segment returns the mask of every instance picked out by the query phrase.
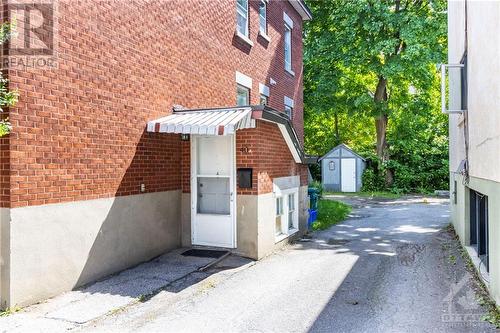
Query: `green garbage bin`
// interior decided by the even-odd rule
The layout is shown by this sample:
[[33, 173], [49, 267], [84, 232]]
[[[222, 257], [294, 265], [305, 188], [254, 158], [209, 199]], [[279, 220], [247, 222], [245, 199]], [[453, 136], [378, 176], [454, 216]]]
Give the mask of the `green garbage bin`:
[[314, 188], [308, 188], [308, 194], [310, 198], [310, 209], [312, 210], [316, 210], [318, 205], [319, 193], [318, 189]]

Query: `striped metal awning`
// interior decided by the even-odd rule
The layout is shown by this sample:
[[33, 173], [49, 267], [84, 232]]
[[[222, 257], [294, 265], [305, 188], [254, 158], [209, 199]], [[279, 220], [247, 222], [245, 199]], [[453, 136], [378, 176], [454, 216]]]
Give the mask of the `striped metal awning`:
[[234, 108], [224, 108], [193, 110], [175, 110], [171, 115], [147, 122], [147, 132], [188, 134], [213, 135], [227, 135], [234, 134], [236, 130], [248, 128], [256, 128], [255, 119], [252, 119], [252, 107], [236, 107]]

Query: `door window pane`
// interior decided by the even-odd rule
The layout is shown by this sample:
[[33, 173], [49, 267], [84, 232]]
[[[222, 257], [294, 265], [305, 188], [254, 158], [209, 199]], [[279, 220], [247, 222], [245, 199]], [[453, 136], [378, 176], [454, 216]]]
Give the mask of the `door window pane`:
[[214, 177], [198, 177], [197, 182], [198, 191], [197, 210], [198, 214], [213, 214], [230, 215], [230, 201], [229, 178], [225, 177], [218, 178]]

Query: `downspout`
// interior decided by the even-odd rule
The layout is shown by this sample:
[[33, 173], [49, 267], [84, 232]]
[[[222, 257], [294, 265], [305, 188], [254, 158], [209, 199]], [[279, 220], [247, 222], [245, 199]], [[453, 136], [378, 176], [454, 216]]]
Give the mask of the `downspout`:
[[[463, 114], [464, 118], [464, 136], [465, 160], [464, 167], [462, 171], [463, 178], [462, 182], [464, 186], [468, 186], [469, 182], [469, 138], [468, 115], [468, 106], [462, 105], [461, 109], [465, 110]], [[468, 19], [467, 0], [464, 1], [465, 6], [464, 29], [464, 54], [462, 58], [461, 63], [466, 64], [466, 59], [468, 51]], [[467, 104], [468, 102], [468, 94], [467, 73], [468, 69], [465, 65], [462, 70], [465, 71], [465, 80], [463, 80], [462, 84], [466, 84], [466, 88]]]

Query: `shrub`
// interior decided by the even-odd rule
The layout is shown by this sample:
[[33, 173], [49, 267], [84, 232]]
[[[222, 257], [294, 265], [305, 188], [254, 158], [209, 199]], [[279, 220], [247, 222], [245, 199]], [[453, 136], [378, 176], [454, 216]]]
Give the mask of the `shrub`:
[[309, 183], [309, 188], [313, 188], [317, 190], [320, 197], [322, 196], [324, 190], [321, 182], [319, 181], [313, 181], [310, 185]]

